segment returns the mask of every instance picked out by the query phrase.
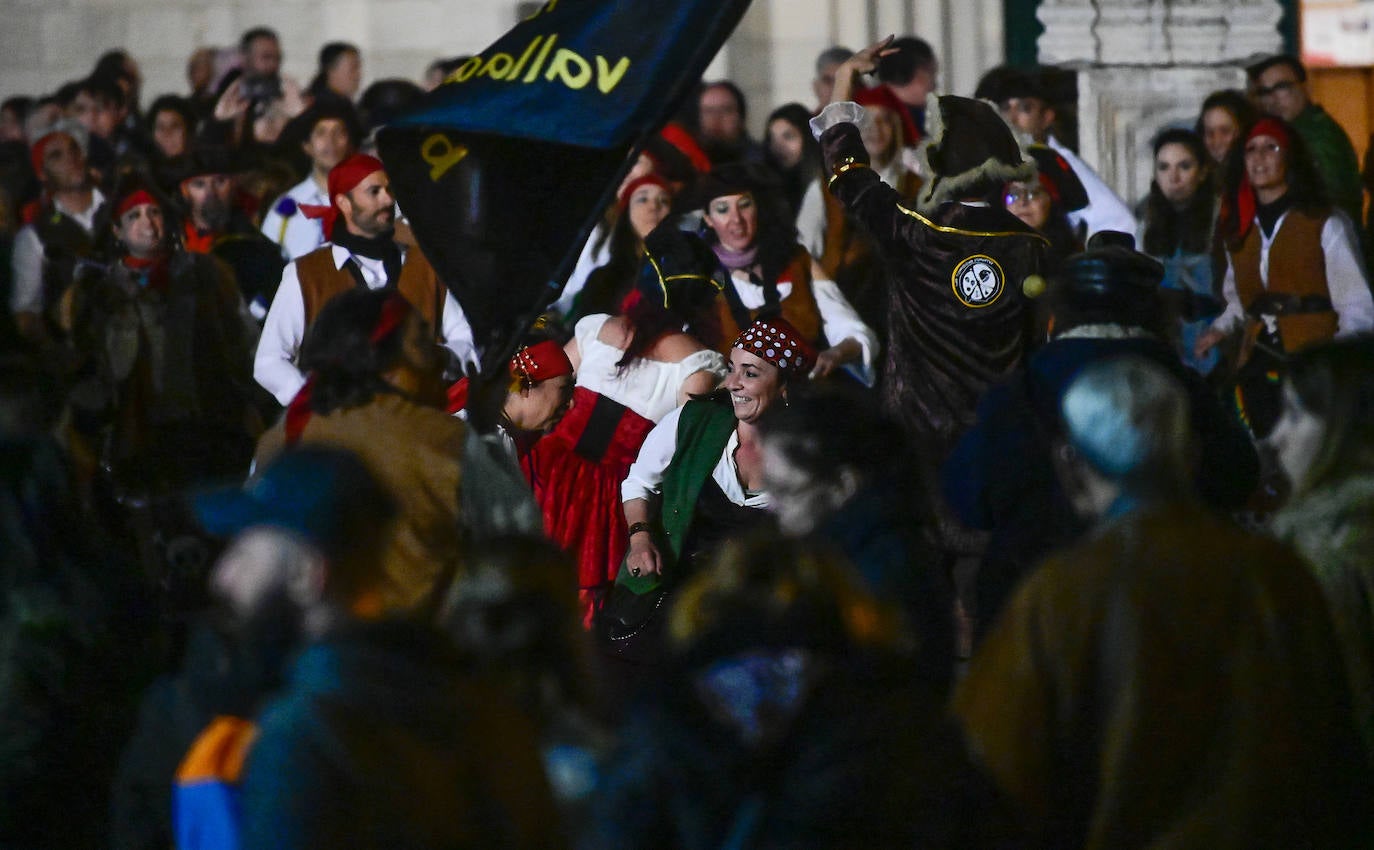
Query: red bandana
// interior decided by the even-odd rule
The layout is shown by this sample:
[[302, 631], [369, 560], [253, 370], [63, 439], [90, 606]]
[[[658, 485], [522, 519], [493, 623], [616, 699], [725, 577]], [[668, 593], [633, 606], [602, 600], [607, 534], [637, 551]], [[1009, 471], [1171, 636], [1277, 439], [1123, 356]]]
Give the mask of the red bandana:
[[309, 218], [321, 219], [322, 227], [326, 239], [332, 238], [333, 227], [339, 216], [340, 212], [334, 200], [338, 195], [348, 193], [373, 173], [385, 170], [384, 164], [377, 158], [364, 154], [354, 154], [341, 162], [330, 171], [327, 183], [327, 190], [330, 201], [329, 206], [301, 204], [300, 209]]
[[[1248, 233], [1253, 224], [1258, 203], [1256, 196], [1247, 176], [1243, 174], [1236, 198], [1236, 215], [1237, 239], [1243, 239]], [[1246, 136], [1242, 145], [1242, 155], [1246, 143], [1259, 136], [1267, 136], [1274, 139], [1286, 153], [1291, 148], [1291, 138], [1287, 125], [1274, 117], [1265, 117], [1258, 120]]]
[[34, 144], [31, 149], [31, 162], [35, 175], [41, 178], [44, 174], [43, 165], [46, 148], [60, 137], [70, 139], [80, 147], [76, 139], [68, 133], [60, 130], [47, 133]]
[[902, 129], [903, 138], [901, 144], [905, 147], [915, 146], [921, 139], [922, 134], [913, 117], [910, 110], [886, 84], [880, 84], [871, 88], [861, 90], [855, 93], [853, 101], [862, 106], [877, 106], [886, 108], [897, 114]]
[[[530, 346], [522, 348], [515, 353], [510, 362], [510, 372], [512, 377], [525, 379], [534, 383], [574, 373], [573, 367], [564, 349], [552, 340], [545, 340]], [[448, 411], [451, 415], [466, 407], [470, 380], [463, 378], [451, 385], [448, 391]]]
[[629, 183], [620, 194], [617, 201], [617, 206], [622, 213], [626, 210], [635, 191], [639, 188], [646, 185], [655, 185], [660, 187], [671, 197], [673, 193], [671, 188], [665, 179], [655, 173], [651, 173], [637, 178]]
[[765, 320], [759, 320], [742, 332], [733, 346], [769, 362], [786, 372], [808, 372], [816, 359], [816, 351], [790, 323], [779, 317]]
[[122, 198], [114, 210], [115, 220], [119, 221], [129, 211], [141, 205], [156, 205], [156, 200], [146, 189], [140, 189]]

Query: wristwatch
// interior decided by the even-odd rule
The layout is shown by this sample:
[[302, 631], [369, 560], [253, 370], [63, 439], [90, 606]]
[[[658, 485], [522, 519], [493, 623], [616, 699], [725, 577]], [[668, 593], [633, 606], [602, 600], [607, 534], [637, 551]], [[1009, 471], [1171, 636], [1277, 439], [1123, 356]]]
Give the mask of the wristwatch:
[[646, 521], [640, 521], [632, 524], [628, 527], [627, 538], [631, 538], [636, 534], [642, 532], [650, 532], [652, 527], [650, 523]]

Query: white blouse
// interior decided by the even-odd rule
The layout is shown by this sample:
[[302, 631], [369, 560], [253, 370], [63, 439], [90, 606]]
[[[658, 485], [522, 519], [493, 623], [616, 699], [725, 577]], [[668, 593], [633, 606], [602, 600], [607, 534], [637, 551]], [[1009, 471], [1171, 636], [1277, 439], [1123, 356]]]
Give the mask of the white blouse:
[[639, 358], [622, 372], [615, 366], [624, 354], [624, 350], [604, 342], [597, 337], [610, 315], [596, 314], [581, 319], [576, 325], [575, 335], [581, 359], [577, 372], [576, 385], [595, 392], [623, 405], [646, 419], [657, 422], [678, 406], [678, 400], [684, 381], [696, 372], [709, 372], [719, 381], [729, 371], [725, 359], [720, 353], [708, 350], [696, 351], [677, 363]]
[[[676, 452], [676, 436], [682, 408], [678, 408], [665, 416], [648, 434], [621, 487], [622, 501], [637, 499], [648, 499], [659, 493], [664, 473]], [[740, 482], [739, 472], [734, 456], [739, 443], [737, 432], [732, 431], [720, 459], [712, 470], [712, 478], [732, 503], [749, 508], [767, 508], [771, 502], [766, 492], [747, 493]]]

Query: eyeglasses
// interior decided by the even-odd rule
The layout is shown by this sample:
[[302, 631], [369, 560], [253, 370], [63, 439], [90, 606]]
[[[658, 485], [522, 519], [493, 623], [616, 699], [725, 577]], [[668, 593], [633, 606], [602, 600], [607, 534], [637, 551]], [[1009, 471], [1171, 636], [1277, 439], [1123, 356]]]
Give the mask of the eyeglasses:
[[1246, 157], [1263, 155], [1274, 156], [1279, 154], [1282, 150], [1282, 146], [1276, 142], [1251, 142], [1244, 147], [1244, 154]]
[[1008, 190], [1004, 196], [1004, 205], [1010, 206], [1018, 202], [1029, 202], [1047, 196], [1047, 192], [1042, 187], [1028, 187]]
[[1296, 81], [1288, 80], [1290, 81], [1282, 81], [1266, 87], [1262, 86], [1254, 88], [1254, 94], [1258, 97], [1262, 98], [1285, 92], [1294, 88], [1298, 85]]

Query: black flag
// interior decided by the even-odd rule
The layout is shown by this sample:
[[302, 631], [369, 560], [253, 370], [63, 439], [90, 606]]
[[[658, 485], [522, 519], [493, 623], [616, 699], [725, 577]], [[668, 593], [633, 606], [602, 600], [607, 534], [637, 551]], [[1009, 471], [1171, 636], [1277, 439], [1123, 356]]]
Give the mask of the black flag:
[[416, 108], [395, 119], [379, 136], [379, 146], [394, 192], [424, 252], [467, 314], [486, 375], [502, 369], [519, 335], [558, 294], [600, 212], [609, 201], [630, 153], [669, 118], [743, 15], [749, 0], [549, 0], [541, 9], [462, 66]]

